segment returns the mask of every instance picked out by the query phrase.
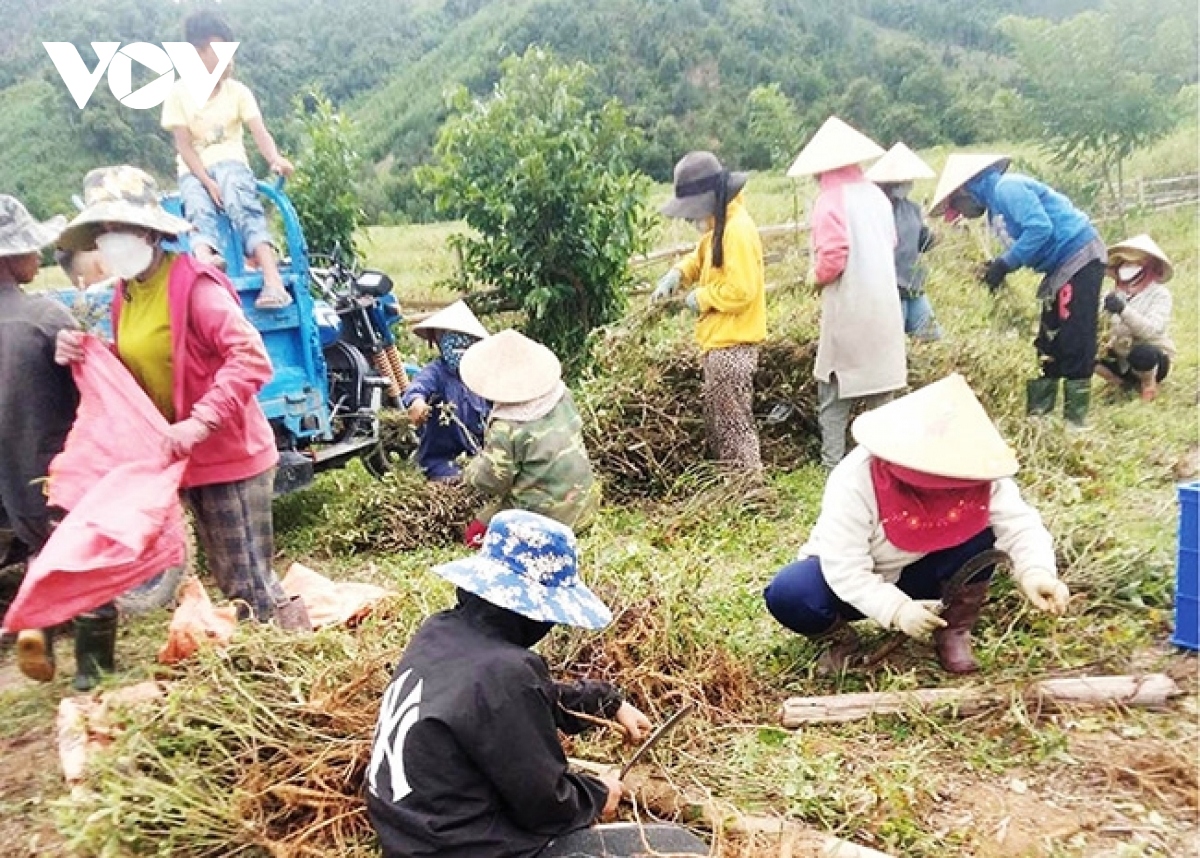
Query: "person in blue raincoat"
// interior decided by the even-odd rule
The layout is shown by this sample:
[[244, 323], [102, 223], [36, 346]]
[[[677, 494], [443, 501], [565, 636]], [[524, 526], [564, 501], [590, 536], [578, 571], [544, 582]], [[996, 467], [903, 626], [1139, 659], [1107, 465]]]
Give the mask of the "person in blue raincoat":
[[1042, 375], [1027, 382], [1027, 413], [1035, 417], [1053, 412], [1061, 379], [1063, 391], [1063, 417], [1069, 428], [1084, 428], [1089, 407], [1091, 377], [1097, 353], [1099, 304], [1107, 257], [1106, 247], [1087, 215], [1074, 206], [1067, 197], [1031, 177], [1007, 172], [1010, 158], [994, 154], [954, 153], [946, 161], [930, 213], [973, 218], [987, 214], [991, 226], [1006, 240], [1007, 249], [984, 264], [979, 277], [994, 294], [1010, 272], [1027, 267], [1043, 275], [1037, 294], [1041, 307], [1039, 330], [1035, 342]]
[[429, 479], [440, 481], [457, 481], [461, 471], [456, 461], [463, 455], [473, 456], [481, 450], [491, 404], [467, 388], [459, 376], [459, 361], [466, 349], [489, 334], [464, 301], [458, 301], [415, 326], [413, 331], [439, 349], [439, 357], [427, 364], [411, 382], [402, 397], [402, 403], [407, 410], [410, 420], [421, 434], [416, 461]]

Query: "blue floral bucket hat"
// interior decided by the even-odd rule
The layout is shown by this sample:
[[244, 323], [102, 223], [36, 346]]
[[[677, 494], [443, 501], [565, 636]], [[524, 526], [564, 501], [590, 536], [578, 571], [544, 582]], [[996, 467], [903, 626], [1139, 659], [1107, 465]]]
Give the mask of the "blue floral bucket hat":
[[441, 577], [497, 606], [534, 620], [591, 629], [602, 629], [612, 621], [611, 611], [579, 578], [575, 535], [570, 528], [545, 516], [522, 510], [508, 510], [496, 514], [491, 521], [478, 554], [435, 567], [433, 571]]

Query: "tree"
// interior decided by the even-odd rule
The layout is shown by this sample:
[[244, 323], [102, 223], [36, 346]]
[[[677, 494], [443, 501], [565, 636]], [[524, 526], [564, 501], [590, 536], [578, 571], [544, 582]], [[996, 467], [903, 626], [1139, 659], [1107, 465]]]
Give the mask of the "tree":
[[1123, 163], [1133, 151], [1164, 136], [1176, 124], [1171, 109], [1175, 89], [1166, 90], [1144, 66], [1145, 53], [1130, 50], [1128, 36], [1137, 26], [1124, 14], [1087, 12], [1056, 24], [1038, 19], [1006, 18], [1000, 24], [1012, 41], [1025, 78], [1024, 94], [1034, 119], [1048, 139], [1047, 147], [1056, 159], [1070, 166], [1097, 165], [1112, 198], [1119, 201], [1123, 196]]
[[645, 202], [649, 182], [631, 169], [631, 155], [636, 139], [618, 102], [600, 103], [591, 86], [592, 72], [584, 63], [562, 64], [542, 49], [534, 48], [502, 62], [502, 76], [488, 99], [476, 100], [462, 87], [450, 97], [451, 114], [439, 135], [432, 164], [418, 171], [418, 182], [434, 195], [439, 212], [463, 218], [475, 232], [456, 237], [467, 274], [525, 316], [525, 332], [555, 350], [570, 371], [577, 371], [587, 363], [587, 336], [593, 328], [617, 320], [624, 310], [626, 290], [631, 280], [628, 258], [648, 245], [649, 224]]
[[310, 249], [321, 254], [332, 254], [338, 249], [353, 256], [357, 252], [356, 233], [364, 218], [356, 188], [360, 167], [360, 158], [353, 145], [353, 129], [348, 119], [336, 111], [328, 99], [318, 93], [296, 98], [295, 113], [302, 130], [302, 142], [288, 194], [296, 209]]
[[798, 117], [792, 103], [776, 82], [751, 89], [746, 100], [742, 122], [743, 128], [743, 139], [738, 147], [740, 165], [750, 169], [766, 169], [785, 166], [793, 154]]

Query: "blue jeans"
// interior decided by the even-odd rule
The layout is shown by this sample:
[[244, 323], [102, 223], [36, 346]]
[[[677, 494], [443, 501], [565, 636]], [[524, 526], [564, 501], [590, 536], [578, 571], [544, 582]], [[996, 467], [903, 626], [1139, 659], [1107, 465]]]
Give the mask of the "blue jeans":
[[928, 296], [924, 292], [910, 297], [902, 293], [901, 300], [904, 319], [905, 333], [910, 335], [915, 339], [925, 341], [935, 341], [941, 339], [942, 331], [935, 318]]
[[[260, 245], [272, 243], [265, 212], [257, 190], [257, 181], [249, 166], [238, 161], [223, 161], [208, 168], [208, 172], [218, 186], [222, 199], [222, 206], [236, 235], [240, 237], [245, 255], [251, 255]], [[190, 237], [193, 248], [198, 244], [209, 245], [214, 251], [221, 252], [219, 211], [200, 181], [190, 173], [179, 178], [179, 187], [185, 216], [197, 230]]]
[[[828, 631], [840, 620], [853, 621], [863, 619], [862, 613], [836, 596], [823, 577], [819, 558], [812, 557], [792, 563], [780, 570], [764, 592], [767, 608], [775, 619], [790, 630], [813, 638]], [[927, 554], [903, 569], [895, 586], [915, 600], [935, 600], [941, 597], [942, 586], [966, 562], [977, 555], [994, 547], [995, 539], [992, 529], [988, 528], [960, 545]], [[984, 569], [974, 578], [975, 582], [990, 580], [995, 566]]]

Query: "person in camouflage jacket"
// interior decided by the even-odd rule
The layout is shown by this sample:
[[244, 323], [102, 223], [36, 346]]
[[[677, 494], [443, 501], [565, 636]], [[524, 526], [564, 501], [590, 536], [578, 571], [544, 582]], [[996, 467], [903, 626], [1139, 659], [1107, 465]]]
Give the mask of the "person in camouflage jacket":
[[578, 531], [588, 525], [599, 503], [599, 490], [582, 436], [582, 420], [570, 394], [561, 380], [561, 365], [550, 350], [510, 329], [473, 345], [462, 358], [460, 374], [469, 388], [494, 404], [482, 452], [463, 469], [463, 482], [491, 498], [468, 531], [468, 539], [502, 509], [522, 509], [548, 516]]

